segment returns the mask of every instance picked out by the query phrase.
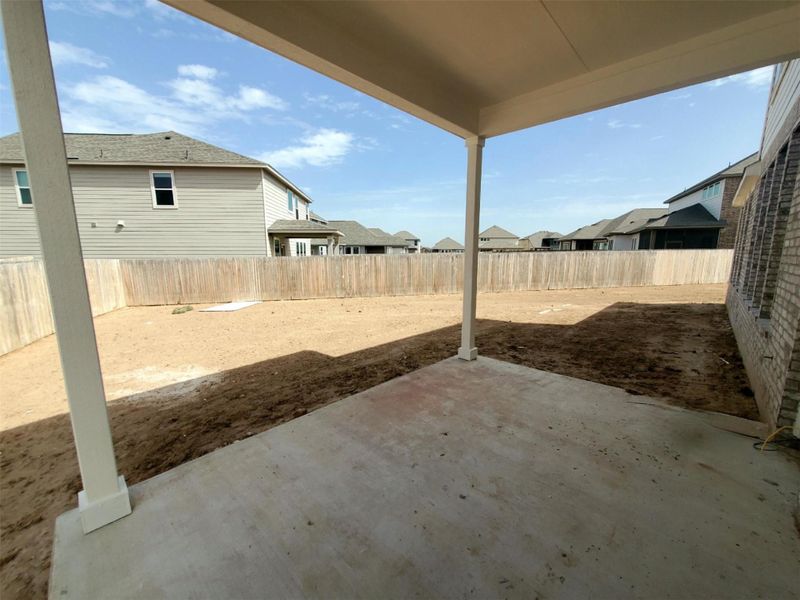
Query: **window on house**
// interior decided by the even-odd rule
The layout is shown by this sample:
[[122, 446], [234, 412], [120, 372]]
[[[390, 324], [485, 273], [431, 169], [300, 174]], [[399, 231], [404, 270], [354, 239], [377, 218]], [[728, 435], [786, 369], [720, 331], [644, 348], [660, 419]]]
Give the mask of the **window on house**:
[[306, 256], [307, 254], [307, 243], [303, 242], [296, 242], [296, 255], [299, 256]]
[[32, 206], [32, 197], [27, 172], [27, 170], [14, 170], [16, 192], [17, 192], [18, 205], [24, 207], [28, 207]]
[[290, 212], [294, 211], [294, 198], [293, 193], [291, 190], [287, 190], [288, 211]]
[[171, 171], [151, 171], [151, 177], [153, 204], [153, 208], [177, 208], [177, 196], [174, 184], [174, 173]]
[[718, 181], [704, 188], [702, 192], [702, 199], [704, 200], [715, 197], [721, 192], [722, 181]]
[[277, 256], [276, 257], [281, 255], [281, 244], [279, 239], [275, 239], [274, 242], [274, 256]]

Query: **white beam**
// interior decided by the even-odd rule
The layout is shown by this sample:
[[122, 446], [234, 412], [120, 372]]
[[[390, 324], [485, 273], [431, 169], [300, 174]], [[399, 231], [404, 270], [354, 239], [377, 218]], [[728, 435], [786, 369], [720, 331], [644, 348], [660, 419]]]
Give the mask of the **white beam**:
[[0, 3], [6, 43], [6, 49], [40, 239], [42, 254], [81, 474], [84, 488], [78, 498], [83, 528], [86, 533], [129, 514], [131, 510], [128, 492], [123, 477], [118, 476], [99, 361], [77, 224], [42, 4], [40, 0], [21, 1], [4, 0]]
[[458, 351], [458, 357], [464, 360], [475, 360], [477, 356], [477, 348], [475, 344], [475, 328], [476, 314], [478, 257], [481, 178], [482, 174], [482, 155], [484, 143], [484, 137], [472, 137], [465, 140], [465, 144], [467, 148], [467, 178], [464, 271], [464, 279], [462, 325], [461, 345]]

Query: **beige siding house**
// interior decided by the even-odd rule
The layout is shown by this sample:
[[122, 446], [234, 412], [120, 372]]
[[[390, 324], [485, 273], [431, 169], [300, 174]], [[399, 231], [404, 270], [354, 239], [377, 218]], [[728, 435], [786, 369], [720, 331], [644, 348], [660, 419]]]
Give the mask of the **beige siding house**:
[[[279, 238], [270, 234], [270, 227], [277, 223], [308, 221], [310, 198], [269, 165], [174, 132], [141, 135], [65, 134], [77, 218], [84, 256], [91, 258], [111, 257], [136, 258], [171, 256], [261, 256], [310, 254], [311, 239], [315, 237], [338, 240], [337, 232], [316, 223], [314, 229], [284, 227]], [[19, 135], [0, 137], [0, 257], [39, 255], [38, 232], [30, 194]]]

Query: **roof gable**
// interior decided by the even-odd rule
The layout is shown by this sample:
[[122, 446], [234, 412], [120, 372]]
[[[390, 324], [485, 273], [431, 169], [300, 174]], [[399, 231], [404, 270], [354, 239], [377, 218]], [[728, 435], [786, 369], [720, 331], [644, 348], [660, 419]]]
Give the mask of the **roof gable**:
[[695, 192], [719, 180], [729, 177], [741, 176], [746, 168], [759, 160], [759, 153], [756, 152], [752, 154], [710, 176], [668, 199], [664, 201], [665, 205], [671, 203]]
[[479, 237], [498, 238], [509, 238], [518, 239], [518, 236], [498, 226], [492, 226], [487, 229], [479, 234]]
[[406, 230], [401, 230], [394, 234], [394, 236], [404, 239], [408, 241], [413, 240], [419, 241], [421, 239], [414, 234]]
[[436, 243], [433, 247], [433, 249], [440, 250], [463, 250], [464, 246], [455, 240], [449, 237], [446, 237]]
[[726, 223], [715, 218], [705, 207], [698, 203], [668, 214], [663, 217], [648, 224], [644, 229], [679, 229], [702, 228], [720, 228], [724, 227]]

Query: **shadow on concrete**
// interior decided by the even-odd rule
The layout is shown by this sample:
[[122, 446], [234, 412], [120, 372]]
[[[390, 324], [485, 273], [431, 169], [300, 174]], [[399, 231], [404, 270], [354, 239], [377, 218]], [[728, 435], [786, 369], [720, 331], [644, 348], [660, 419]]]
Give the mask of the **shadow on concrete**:
[[[345, 397], [456, 354], [461, 326], [452, 326], [337, 357], [305, 351], [224, 371], [202, 381], [193, 381], [188, 395], [186, 381], [120, 399], [108, 404], [120, 471], [131, 485], [238, 440], [243, 439]], [[617, 303], [574, 325], [537, 324], [479, 320], [477, 344], [482, 355], [622, 388], [632, 393], [654, 396], [678, 406], [716, 411], [753, 419], [758, 415], [723, 304], [652, 304]], [[46, 596], [53, 518], [76, 505], [76, 495], [81, 487], [68, 415], [63, 414], [0, 433], [0, 478], [3, 545], [0, 560], [0, 594], [5, 598]]]

